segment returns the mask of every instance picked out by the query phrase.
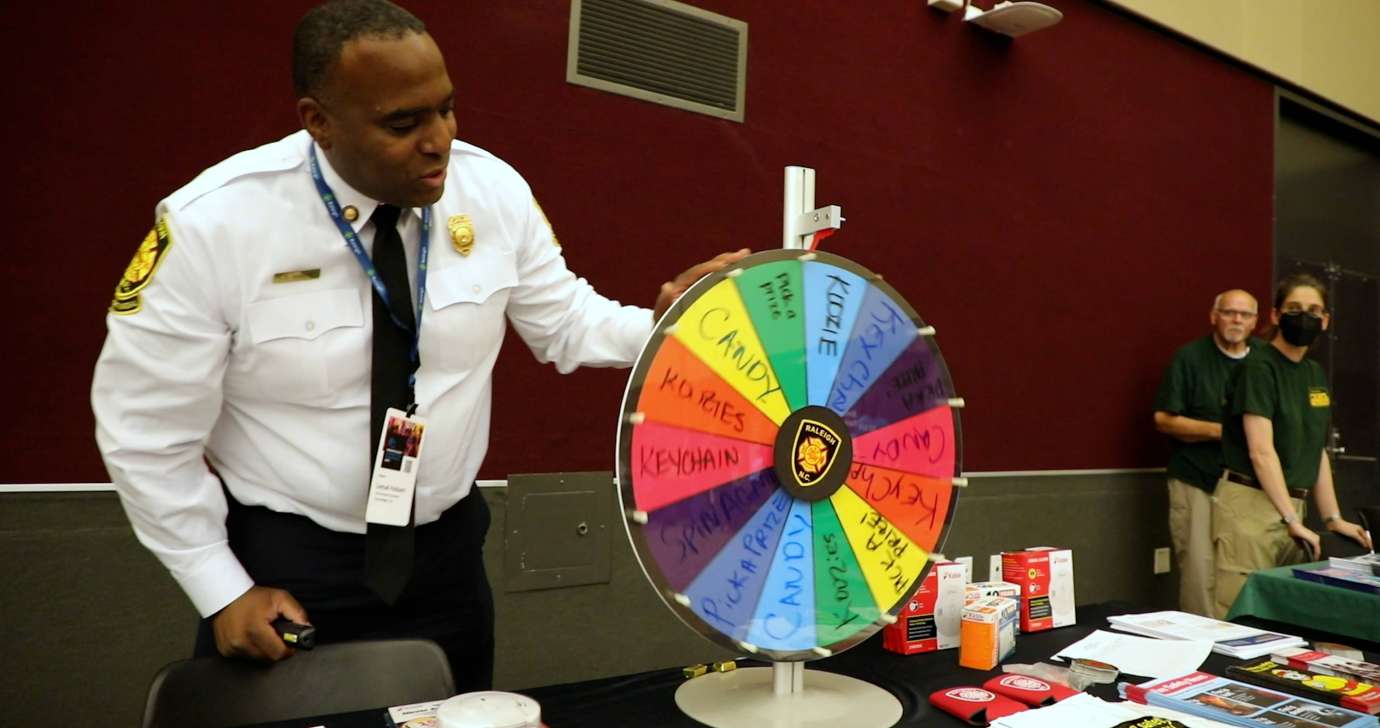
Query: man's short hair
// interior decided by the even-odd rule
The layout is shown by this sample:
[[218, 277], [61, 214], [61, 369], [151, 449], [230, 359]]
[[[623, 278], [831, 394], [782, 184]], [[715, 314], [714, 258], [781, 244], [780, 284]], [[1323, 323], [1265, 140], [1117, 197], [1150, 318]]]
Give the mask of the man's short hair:
[[347, 42], [362, 37], [393, 39], [412, 33], [426, 33], [425, 24], [409, 12], [386, 0], [329, 0], [307, 12], [294, 29], [292, 40], [292, 78], [294, 90], [298, 98], [315, 95], [340, 57], [342, 49]]
[[1247, 297], [1258, 310], [1258, 303], [1255, 297], [1249, 292], [1242, 289], [1231, 289], [1218, 294], [1214, 299], [1212, 306], [1213, 310], [1221, 311], [1222, 300], [1228, 295], [1234, 293], [1239, 293]]

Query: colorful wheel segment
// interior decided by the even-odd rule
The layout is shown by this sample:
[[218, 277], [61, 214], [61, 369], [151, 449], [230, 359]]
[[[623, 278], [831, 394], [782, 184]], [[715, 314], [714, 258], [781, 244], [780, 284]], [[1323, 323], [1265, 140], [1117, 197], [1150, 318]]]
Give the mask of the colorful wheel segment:
[[770, 660], [797, 661], [828, 656], [859, 643], [889, 621], [920, 585], [932, 554], [942, 546], [958, 500], [954, 481], [962, 473], [958, 400], [933, 332], [895, 291], [867, 268], [829, 253], [782, 250], [755, 254], [693, 286], [660, 321], [635, 365], [621, 409], [616, 472], [631, 543], [645, 573], [671, 609], [688, 625], [716, 643]]

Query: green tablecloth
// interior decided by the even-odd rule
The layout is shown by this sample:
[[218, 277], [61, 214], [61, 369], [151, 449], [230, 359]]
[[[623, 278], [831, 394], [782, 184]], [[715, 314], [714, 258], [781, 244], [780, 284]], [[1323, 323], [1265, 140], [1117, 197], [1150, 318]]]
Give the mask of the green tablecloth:
[[[1231, 620], [1243, 616], [1251, 616], [1380, 643], [1380, 595], [1313, 582], [1293, 577], [1293, 565], [1252, 572], [1233, 604], [1227, 618]], [[1297, 565], [1307, 568], [1323, 568], [1326, 562]]]

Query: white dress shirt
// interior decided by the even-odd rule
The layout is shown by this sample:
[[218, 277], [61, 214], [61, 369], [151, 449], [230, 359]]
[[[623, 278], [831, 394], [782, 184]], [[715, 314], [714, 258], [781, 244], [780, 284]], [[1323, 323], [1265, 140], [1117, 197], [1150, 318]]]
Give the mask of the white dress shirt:
[[[99, 447], [137, 536], [172, 573], [203, 616], [210, 616], [253, 585], [226, 542], [226, 501], [208, 460], [238, 502], [302, 515], [331, 530], [362, 533], [372, 454], [369, 450], [372, 288], [363, 269], [332, 222], [312, 181], [306, 159], [310, 137], [303, 131], [219, 163], [161, 202], [156, 214], [166, 220], [172, 242], [140, 297], [141, 311], [107, 317], [108, 335], [95, 372], [92, 395]], [[443, 196], [432, 208], [427, 284], [415, 391], [419, 414], [428, 420], [427, 445], [417, 469], [416, 524], [428, 523], [468, 493], [488, 449], [492, 371], [505, 331], [505, 315], [539, 359], [567, 372], [579, 366], [631, 366], [653, 327], [650, 311], [607, 300], [570, 272], [525, 181], [508, 165], [481, 149], [455, 141]], [[353, 227], [371, 251], [375, 202], [349, 187], [318, 150], [323, 176], [344, 206], [359, 210]], [[415, 292], [421, 218], [411, 209], [398, 220]], [[476, 243], [467, 257], [454, 250], [446, 220], [459, 213], [471, 218]], [[318, 270], [290, 282], [275, 282], [275, 274]]]

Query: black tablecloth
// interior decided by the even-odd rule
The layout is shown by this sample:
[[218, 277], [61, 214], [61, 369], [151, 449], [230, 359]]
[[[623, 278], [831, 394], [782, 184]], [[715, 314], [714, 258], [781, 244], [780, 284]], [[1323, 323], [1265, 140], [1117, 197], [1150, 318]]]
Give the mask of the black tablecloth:
[[[675, 691], [684, 680], [679, 667], [619, 677], [517, 691], [535, 698], [541, 705], [544, 721], [552, 728], [598, 728], [644, 726], [659, 728], [695, 728], [704, 725], [682, 714], [674, 702]], [[809, 689], [810, 671], [824, 670], [863, 679], [892, 693], [902, 703], [903, 719], [896, 726], [963, 726], [961, 721], [928, 705], [928, 695], [936, 690], [965, 685], [978, 686], [1001, 670], [982, 672], [957, 666], [957, 649], [906, 656], [883, 650], [881, 633], [843, 654], [809, 663], [805, 676], [805, 690]], [[1018, 637], [1016, 653], [1006, 663], [1034, 663], [1049, 660], [1054, 654], [1098, 629], [1108, 629], [1107, 616], [1144, 611], [1124, 602], [1079, 607], [1077, 625]], [[385, 723], [382, 709], [267, 724], [258, 728], [299, 728], [322, 725], [332, 728], [379, 728]], [[1222, 676], [1227, 666], [1244, 662], [1212, 653], [1200, 670]], [[1114, 684], [1091, 687], [1088, 692], [1106, 699], [1117, 699]], [[740, 667], [766, 664], [740, 660]], [[1143, 682], [1144, 678], [1130, 677], [1129, 682]]]

